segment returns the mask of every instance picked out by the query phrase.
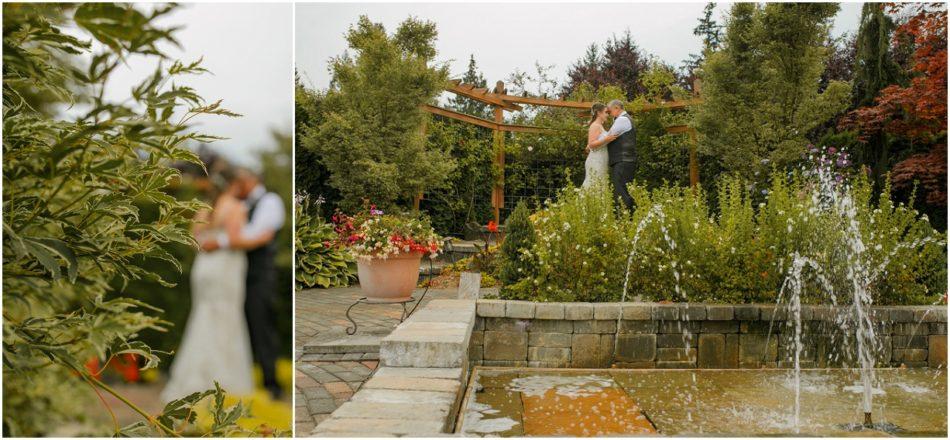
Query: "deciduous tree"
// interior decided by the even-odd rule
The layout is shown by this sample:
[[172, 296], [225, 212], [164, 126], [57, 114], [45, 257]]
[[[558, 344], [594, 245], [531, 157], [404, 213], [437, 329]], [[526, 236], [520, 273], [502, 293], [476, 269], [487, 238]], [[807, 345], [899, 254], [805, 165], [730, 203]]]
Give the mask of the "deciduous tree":
[[910, 11], [910, 17], [896, 28], [893, 38], [898, 41], [905, 38], [913, 41], [913, 51], [909, 84], [905, 85], [891, 84], [883, 88], [872, 104], [852, 111], [842, 121], [842, 126], [858, 128], [863, 140], [868, 141], [875, 135], [886, 134], [903, 138], [927, 149], [895, 165], [893, 171], [894, 187], [907, 187], [915, 181], [920, 182], [926, 194], [925, 200], [932, 205], [947, 206], [946, 180], [947, 82], [947, 12], [944, 4], [918, 4], [900, 3], [889, 6], [891, 13]]

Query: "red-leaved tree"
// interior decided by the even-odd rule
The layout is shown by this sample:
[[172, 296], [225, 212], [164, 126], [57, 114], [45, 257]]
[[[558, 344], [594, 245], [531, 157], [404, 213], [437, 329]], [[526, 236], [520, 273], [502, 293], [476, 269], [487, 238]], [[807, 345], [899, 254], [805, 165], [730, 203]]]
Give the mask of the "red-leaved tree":
[[919, 145], [930, 145], [931, 149], [924, 153], [915, 154], [896, 164], [892, 170], [892, 181], [896, 187], [907, 187], [917, 181], [924, 192], [926, 203], [941, 206], [947, 206], [947, 147], [946, 143], [947, 117], [947, 13], [945, 5], [938, 3], [922, 4], [899, 3], [887, 5], [889, 12], [893, 14], [910, 14], [907, 20], [897, 27], [894, 36], [895, 45], [902, 41], [912, 41], [914, 49], [911, 62], [911, 79], [906, 86], [894, 84], [884, 88], [871, 106], [861, 107], [852, 111], [841, 120], [841, 127], [847, 129], [856, 128], [862, 139], [867, 139], [873, 134], [881, 132], [900, 137]]

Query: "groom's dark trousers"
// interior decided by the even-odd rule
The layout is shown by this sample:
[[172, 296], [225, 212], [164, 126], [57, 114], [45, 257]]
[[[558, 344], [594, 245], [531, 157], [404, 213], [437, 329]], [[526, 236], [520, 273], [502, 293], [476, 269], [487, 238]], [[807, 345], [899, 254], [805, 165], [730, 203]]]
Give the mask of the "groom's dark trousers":
[[610, 179], [612, 184], [614, 200], [620, 198], [624, 206], [628, 209], [632, 209], [633, 205], [633, 200], [627, 189], [627, 183], [633, 180], [634, 175], [636, 168], [636, 162], [631, 162], [623, 161], [610, 165]]
[[633, 179], [636, 168], [636, 130], [631, 119], [627, 113], [623, 113], [617, 118], [627, 118], [630, 122], [631, 129], [623, 133], [616, 139], [607, 145], [610, 170], [610, 178], [614, 193], [614, 200], [620, 198], [624, 206], [629, 210], [633, 208], [633, 200], [628, 191], [627, 184]]
[[[247, 252], [248, 266], [246, 284], [245, 315], [247, 320], [254, 361], [260, 365], [263, 373], [263, 385], [275, 397], [280, 396], [281, 390], [276, 380], [276, 362], [278, 347], [278, 339], [274, 322], [274, 304], [276, 293], [276, 270], [274, 262], [277, 248], [276, 242], [273, 240], [266, 245]], [[253, 215], [256, 202], [250, 209], [249, 218]]]

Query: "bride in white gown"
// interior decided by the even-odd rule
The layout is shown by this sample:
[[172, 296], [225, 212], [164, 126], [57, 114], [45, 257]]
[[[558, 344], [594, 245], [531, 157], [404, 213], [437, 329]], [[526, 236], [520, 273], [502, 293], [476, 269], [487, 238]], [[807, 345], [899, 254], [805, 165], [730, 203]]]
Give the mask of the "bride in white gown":
[[[247, 259], [243, 250], [222, 249], [209, 252], [198, 252], [191, 270], [191, 284], [192, 306], [181, 343], [170, 369], [170, 379], [160, 396], [165, 403], [192, 393], [213, 388], [216, 380], [229, 394], [242, 395], [251, 394], [254, 390], [252, 371], [253, 362], [244, 308]], [[198, 241], [225, 231], [232, 240], [240, 240], [240, 232], [247, 220], [246, 208], [235, 195], [227, 172], [216, 175], [221, 192], [215, 200], [213, 210], [199, 212], [196, 216], [193, 231]]]
[[591, 120], [589, 124], [587, 145], [585, 149], [588, 153], [585, 163], [585, 178], [581, 188], [588, 188], [598, 181], [606, 181], [609, 177], [609, 164], [608, 153], [606, 145], [617, 137], [608, 135], [603, 125], [607, 118], [607, 106], [601, 103], [594, 103], [591, 108]]

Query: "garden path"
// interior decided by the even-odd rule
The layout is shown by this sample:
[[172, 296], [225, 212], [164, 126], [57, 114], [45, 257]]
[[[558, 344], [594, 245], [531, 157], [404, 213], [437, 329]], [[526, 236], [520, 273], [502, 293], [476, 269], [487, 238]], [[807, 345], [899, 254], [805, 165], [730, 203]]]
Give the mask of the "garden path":
[[[374, 372], [378, 365], [378, 353], [363, 352], [319, 354], [305, 352], [305, 346], [343, 337], [345, 328], [350, 324], [345, 315], [346, 309], [362, 296], [359, 287], [329, 289], [311, 289], [296, 292], [295, 305], [295, 371], [296, 375], [295, 416], [295, 431], [298, 436], [309, 434], [315, 426], [324, 420], [339, 406], [346, 402]], [[351, 315], [359, 325], [359, 335], [386, 335], [398, 324], [402, 309], [399, 305], [376, 305], [362, 304], [353, 308]], [[422, 303], [439, 298], [456, 298], [457, 288], [445, 289], [430, 289]], [[415, 294], [417, 298], [421, 296], [422, 290], [418, 289]]]

